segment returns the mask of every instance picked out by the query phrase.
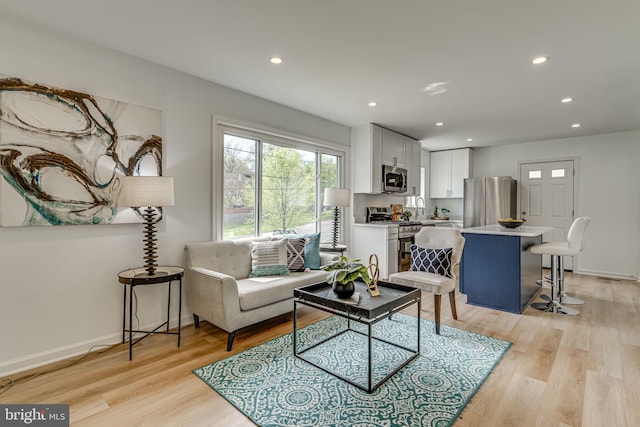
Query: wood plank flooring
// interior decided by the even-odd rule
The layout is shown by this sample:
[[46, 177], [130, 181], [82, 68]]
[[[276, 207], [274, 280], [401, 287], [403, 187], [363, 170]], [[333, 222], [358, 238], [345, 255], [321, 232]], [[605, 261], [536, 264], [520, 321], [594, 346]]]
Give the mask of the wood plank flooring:
[[[566, 288], [569, 293], [587, 301], [578, 316], [553, 315], [528, 308], [522, 316], [466, 305], [464, 295], [458, 295], [458, 321], [452, 320], [447, 299], [443, 298], [442, 320], [444, 324], [510, 341], [513, 346], [483, 385], [456, 422], [455, 427], [488, 426], [550, 427], [555, 426], [611, 427], [640, 426], [640, 285], [634, 281], [618, 281], [586, 276], [566, 274]], [[230, 355], [225, 351], [227, 334], [206, 322], [202, 322], [198, 331], [191, 325], [183, 327], [182, 347], [177, 349], [175, 336], [153, 336], [134, 347], [134, 360], [128, 361], [128, 344], [120, 345], [101, 354], [94, 354], [71, 366], [40, 375], [26, 382], [17, 384], [0, 396], [0, 403], [70, 403], [72, 426], [253, 426], [251, 422], [194, 375], [191, 370]], [[236, 353], [292, 331], [292, 316], [286, 315], [238, 332], [232, 353]], [[301, 326], [324, 318], [324, 313], [303, 307], [299, 312]], [[432, 298], [426, 293], [424, 317], [433, 318]], [[19, 383], [19, 378], [40, 372], [43, 368], [13, 376]], [[68, 362], [60, 362], [47, 368], [54, 369]]]

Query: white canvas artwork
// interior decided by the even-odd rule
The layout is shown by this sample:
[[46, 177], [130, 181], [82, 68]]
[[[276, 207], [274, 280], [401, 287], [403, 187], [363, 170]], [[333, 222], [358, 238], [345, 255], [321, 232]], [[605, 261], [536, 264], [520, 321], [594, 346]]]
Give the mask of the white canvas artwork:
[[61, 89], [0, 75], [0, 195], [0, 226], [104, 224], [140, 221], [138, 215], [129, 208], [118, 208], [117, 199], [121, 184], [118, 178], [125, 175], [162, 175], [162, 112], [154, 109], [102, 98], [71, 90]]

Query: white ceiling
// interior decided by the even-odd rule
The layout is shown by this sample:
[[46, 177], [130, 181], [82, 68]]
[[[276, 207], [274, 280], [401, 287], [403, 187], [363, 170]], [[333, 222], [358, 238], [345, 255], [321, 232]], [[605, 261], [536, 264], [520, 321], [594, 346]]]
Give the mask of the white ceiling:
[[[373, 122], [421, 140], [425, 149], [438, 149], [506, 144], [640, 129], [640, 0], [173, 0], [0, 0], [0, 12], [21, 17], [123, 52], [349, 126]], [[429, 84], [445, 82], [446, 93], [436, 94], [424, 90]], [[549, 55], [550, 61], [541, 67], [530, 64], [536, 55]], [[283, 56], [284, 63], [276, 67], [267, 61], [273, 55]], [[569, 96], [576, 101], [562, 105], [560, 99]], [[374, 109], [366, 105], [372, 100], [379, 104]], [[436, 121], [445, 121], [445, 126], [435, 127]], [[581, 128], [571, 128], [571, 123], [581, 123]]]

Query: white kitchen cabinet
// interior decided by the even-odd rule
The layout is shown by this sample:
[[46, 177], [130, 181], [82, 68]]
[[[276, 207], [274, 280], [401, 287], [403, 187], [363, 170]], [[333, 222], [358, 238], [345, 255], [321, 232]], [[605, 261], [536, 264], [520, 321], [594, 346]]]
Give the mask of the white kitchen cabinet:
[[382, 128], [374, 124], [366, 124], [352, 128], [352, 135], [351, 144], [352, 150], [351, 154], [352, 174], [353, 178], [352, 185], [352, 191], [355, 193], [361, 193], [378, 194], [382, 192]]
[[382, 165], [398, 166], [407, 169], [407, 196], [419, 195], [420, 189], [421, 148], [420, 142], [393, 131], [386, 129], [374, 124], [366, 124], [352, 128], [351, 147], [351, 161], [353, 176], [352, 189], [353, 193], [382, 194]]
[[368, 265], [369, 258], [372, 254], [376, 254], [379, 262], [378, 266], [381, 280], [387, 280], [390, 274], [397, 272], [398, 268], [398, 252], [399, 248], [398, 231], [398, 226], [391, 226], [364, 224], [354, 224], [354, 236], [352, 244], [352, 258], [361, 260], [364, 265]]
[[390, 130], [382, 128], [382, 163], [386, 165], [395, 166], [400, 166], [406, 168], [405, 157], [405, 136]]
[[431, 152], [430, 171], [430, 198], [460, 198], [464, 197], [463, 191], [464, 187], [464, 179], [468, 178], [470, 174], [471, 149], [465, 148], [466, 149], [451, 150]]
[[407, 184], [407, 196], [416, 196], [420, 195], [420, 191], [421, 185], [420, 180], [421, 158], [421, 143], [406, 136], [405, 141], [405, 162], [408, 171]]

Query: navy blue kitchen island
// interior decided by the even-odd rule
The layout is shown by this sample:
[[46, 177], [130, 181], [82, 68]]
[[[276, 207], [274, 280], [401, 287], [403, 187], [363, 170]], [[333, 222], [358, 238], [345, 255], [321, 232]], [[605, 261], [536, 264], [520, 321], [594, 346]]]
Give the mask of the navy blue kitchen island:
[[468, 304], [521, 314], [536, 295], [540, 288], [536, 281], [542, 279], [542, 256], [530, 253], [528, 249], [533, 245], [542, 243], [543, 234], [553, 229], [549, 227], [523, 226], [513, 229], [504, 228], [498, 224], [461, 229], [465, 243], [460, 269], [460, 292], [466, 294]]

